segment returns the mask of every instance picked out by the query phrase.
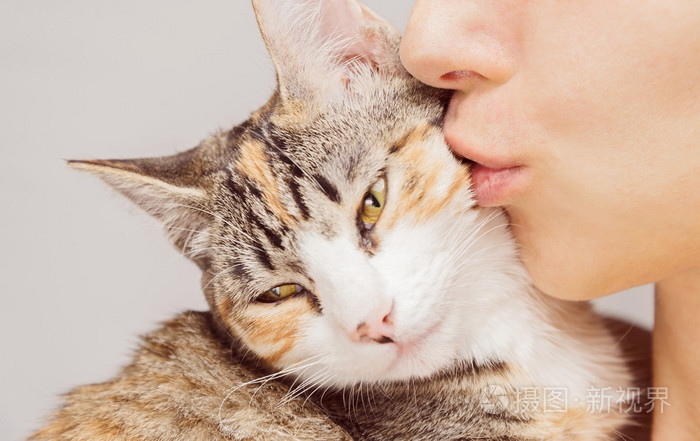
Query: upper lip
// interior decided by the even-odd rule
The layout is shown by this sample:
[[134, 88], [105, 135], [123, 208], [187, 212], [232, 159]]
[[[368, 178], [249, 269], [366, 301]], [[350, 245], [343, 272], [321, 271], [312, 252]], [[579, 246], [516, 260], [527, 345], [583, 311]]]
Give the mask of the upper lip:
[[495, 170], [513, 168], [521, 165], [516, 161], [509, 159], [493, 156], [486, 155], [475, 150], [472, 145], [462, 140], [445, 134], [445, 141], [452, 151], [457, 151], [466, 159], [482, 166]]

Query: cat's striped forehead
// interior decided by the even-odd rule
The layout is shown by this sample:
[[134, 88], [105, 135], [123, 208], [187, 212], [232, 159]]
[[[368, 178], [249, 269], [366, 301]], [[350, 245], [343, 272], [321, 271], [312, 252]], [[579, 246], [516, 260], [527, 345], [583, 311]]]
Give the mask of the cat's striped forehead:
[[[241, 245], [239, 252], [229, 257], [235, 275], [255, 284], [261, 273], [279, 271], [300, 271], [304, 265], [294, 255], [296, 234], [303, 229], [313, 229], [331, 237], [347, 223], [354, 224], [356, 212], [367, 189], [383, 173], [392, 160], [402, 160], [404, 170], [412, 170], [404, 188], [415, 188], [427, 175], [421, 169], [431, 162], [426, 160], [428, 152], [419, 145], [430, 135], [439, 137], [442, 103], [428, 100], [418, 107], [413, 103], [404, 103], [404, 108], [415, 107], [411, 115], [381, 107], [383, 103], [390, 102], [401, 107], [394, 96], [373, 102], [357, 103], [352, 107], [333, 108], [320, 113], [306, 113], [272, 101], [248, 121], [232, 131], [228, 141], [234, 154], [227, 168], [218, 197], [220, 226], [231, 245]], [[418, 203], [406, 205], [418, 209]]]

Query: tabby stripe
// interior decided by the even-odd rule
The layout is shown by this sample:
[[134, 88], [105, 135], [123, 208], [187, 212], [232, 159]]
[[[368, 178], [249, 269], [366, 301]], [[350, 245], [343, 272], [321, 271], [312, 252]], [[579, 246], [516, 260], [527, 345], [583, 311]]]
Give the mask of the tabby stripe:
[[338, 191], [336, 187], [331, 183], [323, 176], [318, 174], [313, 176], [313, 179], [315, 179], [321, 188], [324, 194], [333, 202], [340, 203], [341, 199]]
[[263, 197], [262, 192], [258, 189], [250, 178], [246, 178], [245, 183], [246, 187], [252, 198], [262, 201], [264, 200]]
[[227, 178], [225, 183], [232, 195], [236, 196], [241, 197], [245, 196], [245, 192], [238, 184], [235, 180], [233, 173], [229, 169]]
[[230, 259], [229, 264], [232, 275], [240, 279], [250, 279], [252, 278], [247, 268], [237, 259]]
[[286, 141], [281, 137], [269, 131], [275, 127], [269, 124], [267, 128], [267, 132], [263, 132], [262, 127], [257, 127], [249, 128], [248, 133], [267, 146], [266, 153], [270, 156], [274, 155], [279, 161], [287, 165], [291, 170], [292, 179], [288, 180], [287, 184], [292, 194], [292, 197], [296, 204], [304, 220], [310, 219], [310, 211], [304, 200], [298, 179], [305, 178], [305, 174], [284, 152], [286, 149]]
[[441, 129], [443, 128], [444, 115], [444, 113], [442, 117], [436, 118], [431, 119], [429, 122], [430, 125], [436, 128]]
[[269, 269], [273, 271], [276, 270], [274, 266], [269, 255], [260, 242], [257, 242], [252, 245], [255, 245], [253, 249], [257, 256], [259, 261], [263, 264]]
[[253, 212], [249, 214], [250, 219], [255, 225], [259, 229], [264, 233], [270, 243], [271, 243], [276, 247], [283, 250], [282, 239], [280, 235], [274, 232], [264, 224], [260, 218]]
[[317, 296], [307, 290], [305, 290], [296, 296], [307, 299], [310, 303], [312, 307], [317, 314], [321, 315], [323, 311], [319, 300]]
[[293, 199], [300, 211], [304, 220], [308, 220], [310, 216], [309, 210], [305, 202], [304, 202], [302, 194], [300, 190], [298, 181], [295, 179], [290, 179], [287, 183], [289, 187], [292, 194]]

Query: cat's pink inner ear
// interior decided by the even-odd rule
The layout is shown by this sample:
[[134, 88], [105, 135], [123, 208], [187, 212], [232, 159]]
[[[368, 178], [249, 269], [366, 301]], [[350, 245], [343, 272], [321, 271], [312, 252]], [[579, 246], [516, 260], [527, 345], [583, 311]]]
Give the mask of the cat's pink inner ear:
[[357, 68], [368, 66], [374, 69], [393, 73], [399, 69], [397, 50], [398, 32], [390, 25], [354, 0], [253, 0], [256, 16], [275, 68], [280, 95], [282, 102], [293, 96], [312, 102], [314, 97], [324, 100], [332, 99], [346, 91]]
[[372, 60], [378, 46], [372, 35], [363, 31], [363, 27], [370, 24], [385, 25], [384, 21], [367, 8], [353, 0], [323, 0], [321, 13], [320, 34], [322, 38], [335, 41], [343, 41], [349, 43], [344, 48], [343, 59], [355, 58]]

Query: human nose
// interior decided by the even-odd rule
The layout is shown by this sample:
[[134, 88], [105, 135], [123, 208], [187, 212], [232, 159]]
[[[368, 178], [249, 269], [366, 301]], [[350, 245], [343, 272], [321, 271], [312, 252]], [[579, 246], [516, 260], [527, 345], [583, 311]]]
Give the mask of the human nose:
[[415, 4], [401, 43], [400, 54], [402, 62], [408, 71], [421, 81], [435, 87], [467, 91], [482, 82], [505, 83], [513, 75], [515, 64], [515, 36], [517, 35], [514, 10], [505, 6], [518, 7], [513, 5], [502, 5], [507, 2], [448, 0], [418, 0]]

